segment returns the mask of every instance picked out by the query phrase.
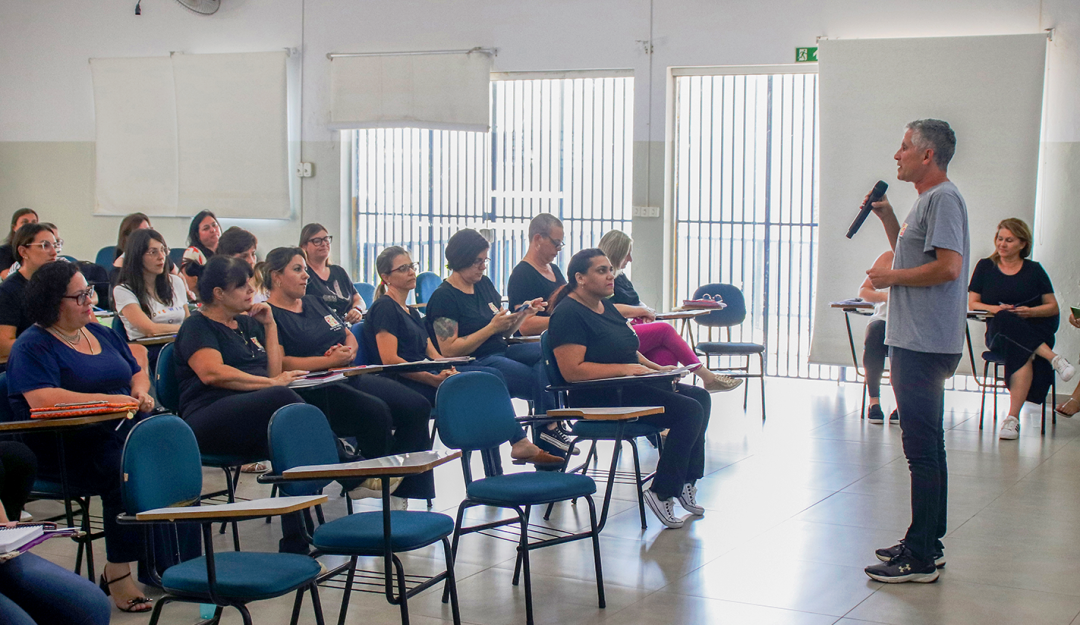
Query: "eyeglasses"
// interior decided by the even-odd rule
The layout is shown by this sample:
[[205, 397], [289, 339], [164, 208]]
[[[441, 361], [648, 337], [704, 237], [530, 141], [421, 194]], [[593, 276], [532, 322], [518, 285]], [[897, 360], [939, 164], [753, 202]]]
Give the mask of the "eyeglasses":
[[477, 268], [483, 268], [487, 266], [489, 259], [487, 258], [478, 258], [471, 263], [471, 266]]
[[333, 237], [332, 235], [329, 235], [325, 237], [319, 237], [308, 239], [307, 243], [317, 246], [328, 245], [332, 243]]
[[400, 266], [391, 270], [393, 272], [398, 272], [404, 274], [411, 272], [416, 272], [418, 269], [418, 263], [412, 263]]
[[94, 293], [94, 287], [89, 287], [76, 295], [65, 295], [61, 298], [75, 300], [77, 305], [84, 306], [91, 301]]
[[61, 239], [57, 239], [55, 243], [48, 241], [43, 241], [36, 243], [32, 243], [24, 245], [27, 247], [39, 248], [43, 251], [54, 249], [58, 252], [61, 251], [64, 241]]
[[564, 240], [560, 239], [554, 239], [549, 235], [545, 234], [544, 236], [558, 249], [562, 249], [565, 245]]
[[149, 248], [144, 254], [144, 256], [151, 257], [155, 257], [159, 256], [164, 257], [168, 256], [169, 251], [168, 248]]

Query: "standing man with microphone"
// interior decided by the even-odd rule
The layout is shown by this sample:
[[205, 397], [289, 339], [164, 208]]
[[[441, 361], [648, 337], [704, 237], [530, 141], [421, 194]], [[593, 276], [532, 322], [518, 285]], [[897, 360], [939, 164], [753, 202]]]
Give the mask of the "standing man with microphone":
[[913, 183], [920, 195], [901, 226], [886, 196], [873, 204], [895, 253], [892, 268], [870, 268], [867, 276], [876, 289], [891, 288], [885, 342], [890, 348], [893, 388], [899, 410], [903, 447], [910, 468], [912, 520], [904, 539], [897, 545], [875, 551], [880, 563], [864, 569], [870, 578], [887, 583], [934, 582], [945, 563], [941, 539], [946, 531], [948, 477], [943, 433], [944, 381], [954, 373], [963, 353], [970, 238], [966, 204], [957, 187], [947, 178], [947, 167], [955, 151], [956, 136], [946, 121], [923, 119], [909, 123], [901, 145], [894, 157], [898, 165], [897, 179]]

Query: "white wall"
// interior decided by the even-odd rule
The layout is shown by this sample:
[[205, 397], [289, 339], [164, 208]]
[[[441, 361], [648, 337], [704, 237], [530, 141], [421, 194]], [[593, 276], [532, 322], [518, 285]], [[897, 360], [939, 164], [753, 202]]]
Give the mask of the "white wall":
[[[315, 164], [316, 176], [302, 182], [301, 214], [288, 221], [247, 223], [265, 248], [294, 241], [301, 222], [318, 220], [337, 232], [340, 212], [340, 146], [327, 127], [329, 52], [412, 50], [493, 46], [500, 49], [493, 68], [498, 71], [627, 68], [635, 71], [635, 204], [664, 203], [667, 72], [668, 66], [781, 64], [792, 62], [796, 46], [814, 45], [816, 36], [843, 38], [914, 37], [1028, 33], [1057, 28], [1048, 59], [1047, 99], [1037, 257], [1046, 264], [1064, 302], [1080, 303], [1080, 275], [1071, 234], [1080, 229], [1080, 216], [1070, 208], [1080, 171], [1080, 3], [1073, 0], [898, 0], [887, 4], [846, 0], [764, 0], [753, 3], [730, 0], [669, 0], [652, 5], [644, 0], [549, 0], [529, 3], [504, 0], [395, 0], [223, 0], [221, 10], [212, 17], [198, 16], [167, 0], [144, 1], [142, 17], [133, 15], [134, 0], [0, 2], [0, 221], [20, 206], [29, 205], [60, 225], [69, 250], [82, 258], [114, 240], [119, 218], [90, 216], [93, 199], [93, 106], [88, 58], [163, 55], [175, 50], [190, 53], [262, 51], [291, 47], [302, 48], [302, 159]], [[663, 254], [671, 233], [654, 219], [635, 219], [635, 283], [650, 302], [670, 295], [661, 278], [671, 270]], [[188, 225], [181, 219], [158, 219], [154, 224], [177, 246]], [[971, 207], [974, 237], [993, 228], [979, 221], [977, 207]], [[1065, 331], [1059, 339], [1073, 355], [1080, 343]], [[651, 61], [642, 44], [652, 33], [654, 49]]]

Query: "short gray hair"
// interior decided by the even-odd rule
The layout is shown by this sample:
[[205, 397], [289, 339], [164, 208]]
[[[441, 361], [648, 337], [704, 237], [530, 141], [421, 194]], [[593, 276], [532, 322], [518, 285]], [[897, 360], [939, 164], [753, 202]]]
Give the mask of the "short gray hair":
[[906, 127], [913, 131], [912, 138], [915, 145], [921, 149], [932, 149], [934, 153], [934, 162], [942, 171], [946, 171], [955, 151], [956, 141], [955, 133], [947, 122], [935, 119], [920, 119], [908, 123]]
[[537, 235], [545, 236], [549, 236], [551, 231], [555, 227], [562, 227], [563, 225], [560, 219], [549, 213], [540, 213], [530, 221], [528, 232], [528, 236], [530, 241]]

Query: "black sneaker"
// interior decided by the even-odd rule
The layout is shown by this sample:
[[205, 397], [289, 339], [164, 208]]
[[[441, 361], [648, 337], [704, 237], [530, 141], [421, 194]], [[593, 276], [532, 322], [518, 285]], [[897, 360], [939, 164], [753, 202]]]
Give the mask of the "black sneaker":
[[[877, 549], [875, 552], [876, 557], [881, 561], [886, 562], [902, 554], [905, 548], [903, 539], [900, 543], [888, 548]], [[937, 549], [934, 553], [934, 565], [939, 569], [946, 567], [946, 561], [942, 549]]]
[[[543, 442], [560, 451], [560, 456], [565, 456], [571, 445], [572, 438], [559, 427], [547, 428], [542, 429], [538, 437], [537, 445]], [[578, 455], [581, 451], [575, 447], [574, 451], [574, 455]]]
[[880, 424], [884, 422], [884, 414], [879, 404], [875, 404], [870, 406], [867, 412], [867, 419], [872, 423]]
[[898, 411], [894, 409], [891, 413], [889, 419], [889, 423], [898, 425], [900, 421]]
[[923, 583], [931, 583], [937, 581], [939, 573], [933, 562], [924, 563], [914, 559], [906, 548], [902, 546], [900, 555], [894, 557], [883, 563], [869, 566], [864, 569], [865, 573], [872, 579], [885, 583], [904, 583], [908, 582]]

